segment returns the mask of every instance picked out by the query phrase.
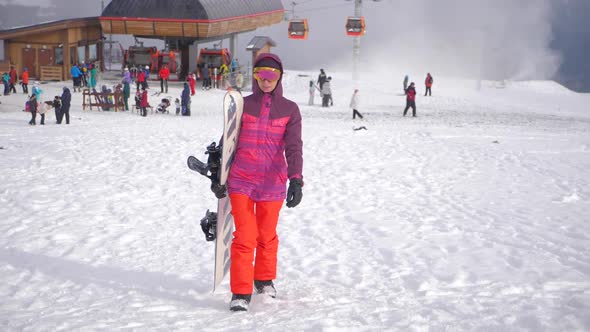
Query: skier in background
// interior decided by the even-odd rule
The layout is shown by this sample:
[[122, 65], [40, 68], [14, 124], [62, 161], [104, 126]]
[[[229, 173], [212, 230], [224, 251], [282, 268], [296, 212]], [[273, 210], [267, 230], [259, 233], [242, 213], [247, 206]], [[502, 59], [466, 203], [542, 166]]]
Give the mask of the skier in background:
[[147, 117], [147, 107], [149, 107], [148, 96], [147, 88], [146, 87], [142, 87], [142, 90], [140, 100], [140, 104], [141, 114], [143, 117]]
[[183, 90], [181, 94], [181, 98], [182, 114], [184, 116], [190, 116], [191, 114], [190, 108], [191, 100], [191, 94], [189, 90], [189, 83], [185, 81]]
[[[244, 106], [236, 152], [230, 171], [227, 184], [235, 225], [234, 237], [231, 247], [230, 284], [232, 295], [230, 311], [244, 311], [248, 309], [254, 287], [259, 294], [276, 297], [276, 291], [273, 281], [276, 277], [277, 255], [279, 241], [276, 230], [280, 211], [285, 200], [289, 208], [297, 206], [301, 202], [303, 182], [302, 169], [303, 164], [301, 132], [302, 118], [297, 104], [283, 97], [283, 90], [281, 82], [283, 69], [281, 61], [277, 55], [269, 53], [261, 53], [254, 62], [252, 94], [244, 98]], [[284, 186], [289, 178], [290, 182], [287, 191]]]
[[195, 95], [196, 91], [195, 92], [196, 78], [196, 74], [194, 73], [190, 73], [187, 78], [189, 85], [191, 93], [191, 96]]
[[309, 98], [308, 105], [314, 105], [314, 103], [315, 91], [320, 89], [315, 84], [313, 80], [310, 80], [309, 85]]
[[425, 80], [426, 91], [425, 89], [425, 96], [429, 95], [430, 97], [431, 95], [431, 88], [433, 84], [433, 78], [429, 72]]
[[29, 111], [31, 114], [31, 119], [29, 122], [30, 125], [36, 125], [36, 118], [38, 105], [37, 102], [36, 96], [33, 92], [29, 98]]
[[29, 75], [29, 73], [27, 67], [24, 67], [23, 72], [21, 76], [22, 81], [21, 84], [23, 91], [24, 94], [28, 94]]
[[201, 74], [203, 81], [202, 86], [203, 90], [210, 89], [211, 87], [211, 81], [210, 76], [209, 67], [208, 63], [205, 63], [202, 68], [201, 70]]
[[124, 69], [124, 77], [122, 81], [123, 85], [123, 99], [124, 103], [125, 111], [129, 111], [128, 102], [129, 97], [130, 99], [130, 93], [131, 75], [127, 66]]
[[145, 72], [142, 70], [140, 70], [137, 75], [136, 82], [136, 91], [138, 91], [145, 88], [145, 79], [146, 81]]
[[18, 75], [16, 70], [13, 65], [11, 68], [9, 72], [10, 82], [10, 87], [9, 85], [10, 92], [17, 94], [17, 91], [15, 86], [18, 80]]
[[416, 107], [415, 100], [416, 92], [414, 84], [414, 82], [411, 82], [409, 87], [407, 88], [405, 92], [406, 96], [406, 107], [403, 113], [403, 116], [406, 116], [407, 112], [411, 106], [412, 109], [413, 117], [416, 117]]
[[66, 87], [64, 85], [62, 94], [60, 100], [61, 98], [61, 116], [59, 121], [58, 124], [62, 124], [60, 123], [65, 115], [66, 124], [70, 124], [70, 118], [69, 113], [71, 102], [71, 95], [70, 90]]
[[349, 104], [350, 107], [353, 111], [353, 121], [358, 115], [362, 120], [363, 118], [362, 114], [358, 111], [359, 100], [358, 91], [360, 90], [356, 89], [355, 89], [351, 98], [350, 105]]
[[320, 73], [318, 76], [317, 83], [319, 87], [320, 91], [322, 91], [324, 83], [327, 81], [327, 76], [324, 71], [324, 69], [320, 69]]
[[239, 66], [238, 64], [238, 60], [237, 58], [233, 58], [231, 62], [231, 71], [232, 73], [236, 71], [237, 70]]
[[89, 86], [91, 89], [95, 89], [97, 85], [98, 74], [96, 66], [96, 64], [92, 64], [92, 67], [90, 71], [90, 75]]
[[145, 75], [145, 78], [142, 84], [142, 86], [146, 89], [148, 89], [148, 81], [150, 73], [150, 67], [147, 65], [146, 65], [143, 71]]
[[10, 78], [9, 74], [5, 72], [2, 76], [2, 81], [4, 85], [3, 95], [6, 96], [10, 94]]
[[77, 88], [79, 92], [80, 91], [81, 91], [80, 83], [81, 81], [81, 76], [83, 75], [78, 66], [74, 64], [71, 68], [70, 74], [71, 74], [73, 82], [73, 90], [75, 93]]
[[170, 74], [170, 70], [168, 69], [168, 65], [164, 65], [160, 70], [159, 72], [161, 87], [161, 93], [168, 93], [168, 82]]
[[60, 124], [63, 116], [62, 110], [62, 106], [61, 97], [59, 96], [55, 96], [53, 101], [52, 104], [54, 109], [56, 121], [57, 124]]
[[331, 98], [332, 91], [331, 90], [331, 77], [328, 77], [326, 81], [323, 83], [323, 87], [321, 88], [322, 102], [322, 107], [329, 107], [329, 105]]

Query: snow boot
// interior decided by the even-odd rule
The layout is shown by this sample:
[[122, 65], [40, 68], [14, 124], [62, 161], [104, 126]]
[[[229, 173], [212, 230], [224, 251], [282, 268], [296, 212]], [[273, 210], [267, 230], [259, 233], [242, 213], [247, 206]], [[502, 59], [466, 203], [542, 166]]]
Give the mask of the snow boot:
[[248, 309], [251, 298], [251, 294], [233, 294], [232, 297], [230, 304], [230, 310], [233, 311], [247, 311]]
[[259, 280], [255, 280], [254, 283], [255, 288], [257, 292], [257, 293], [267, 295], [273, 298], [276, 298], [276, 290], [275, 288], [272, 280], [264, 281]]

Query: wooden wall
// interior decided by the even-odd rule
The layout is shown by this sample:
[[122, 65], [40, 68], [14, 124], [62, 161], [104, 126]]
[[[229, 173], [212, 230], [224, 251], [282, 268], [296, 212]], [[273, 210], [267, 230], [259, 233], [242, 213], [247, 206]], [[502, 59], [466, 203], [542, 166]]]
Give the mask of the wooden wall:
[[113, 19], [105, 17], [100, 17], [100, 23], [105, 34], [126, 34], [148, 36], [179, 37], [200, 38], [207, 38], [221, 36], [234, 33], [253, 30], [259, 27], [280, 23], [283, 18], [282, 12], [278, 12], [265, 15], [254, 16], [207, 23], [203, 22], [163, 21], [144, 19], [138, 19], [122, 20], [119, 18]]

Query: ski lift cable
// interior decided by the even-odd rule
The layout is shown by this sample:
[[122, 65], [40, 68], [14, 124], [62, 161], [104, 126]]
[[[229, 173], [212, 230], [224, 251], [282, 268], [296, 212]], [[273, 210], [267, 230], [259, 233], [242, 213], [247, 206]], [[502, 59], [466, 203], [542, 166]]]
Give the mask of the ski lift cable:
[[[299, 9], [295, 10], [298, 12], [305, 12], [321, 10], [350, 6], [350, 2], [353, 0], [346, 0], [345, 3], [341, 3], [342, 2], [342, 0], [333, 0], [331, 1], [339, 2], [342, 4], [336, 4], [311, 8]], [[293, 1], [291, 5], [298, 5], [310, 2], [313, 0], [306, 0], [308, 1], [298, 2]], [[380, 2], [384, 0], [382, 0], [372, 0], [372, 2]], [[328, 0], [327, 1], [323, 1], [323, 4], [324, 3], [331, 0]]]
[[296, 10], [299, 12], [303, 12], [318, 11], [330, 9], [341, 7], [349, 6], [349, 4], [345, 4], [341, 5], [336, 5], [319, 7]]

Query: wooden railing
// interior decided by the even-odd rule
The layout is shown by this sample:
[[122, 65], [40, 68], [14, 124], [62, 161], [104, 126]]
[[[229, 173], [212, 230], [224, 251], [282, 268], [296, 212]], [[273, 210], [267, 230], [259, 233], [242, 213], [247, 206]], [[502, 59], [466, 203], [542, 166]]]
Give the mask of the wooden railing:
[[41, 81], [60, 81], [62, 80], [63, 70], [62, 66], [41, 66], [40, 69], [40, 77]]
[[114, 109], [116, 113], [120, 108], [124, 108], [123, 92], [120, 90], [110, 93], [96, 92], [92, 92], [88, 89], [83, 89], [83, 110], [85, 111], [87, 106], [91, 111], [93, 106], [103, 110], [107, 110]]

